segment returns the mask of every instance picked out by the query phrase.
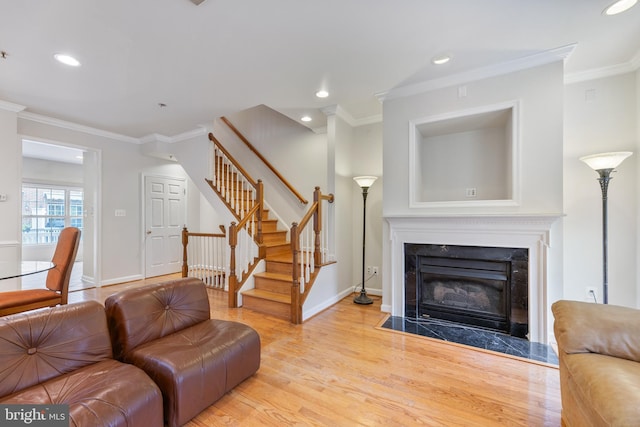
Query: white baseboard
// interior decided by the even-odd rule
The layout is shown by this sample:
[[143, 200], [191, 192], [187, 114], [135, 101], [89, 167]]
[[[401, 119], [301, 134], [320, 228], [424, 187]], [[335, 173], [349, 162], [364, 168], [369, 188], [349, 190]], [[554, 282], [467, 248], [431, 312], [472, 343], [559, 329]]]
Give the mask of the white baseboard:
[[144, 279], [144, 276], [140, 274], [136, 275], [128, 276], [106, 280], [103, 280], [100, 284], [100, 286], [105, 286], [124, 283], [133, 281], [142, 280]]

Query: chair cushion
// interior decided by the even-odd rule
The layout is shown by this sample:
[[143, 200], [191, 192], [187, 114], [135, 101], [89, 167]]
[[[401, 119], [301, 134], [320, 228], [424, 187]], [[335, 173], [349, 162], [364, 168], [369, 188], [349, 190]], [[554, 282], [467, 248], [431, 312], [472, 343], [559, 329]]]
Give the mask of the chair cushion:
[[61, 295], [57, 292], [46, 289], [28, 289], [26, 290], [21, 290], [2, 292], [0, 294], [0, 309], [18, 306], [27, 305], [30, 303], [35, 303], [50, 300], [54, 300], [61, 301]]
[[133, 366], [110, 359], [84, 367], [0, 399], [1, 404], [69, 404], [70, 426], [154, 426], [159, 427], [163, 426], [162, 396], [156, 384], [141, 370]]
[[236, 322], [212, 319], [143, 345], [127, 353], [124, 360], [141, 368], [159, 385], [164, 397], [165, 417], [169, 426], [178, 426], [184, 424], [245, 379], [252, 375], [258, 370], [260, 363], [260, 338], [256, 331], [246, 325]]

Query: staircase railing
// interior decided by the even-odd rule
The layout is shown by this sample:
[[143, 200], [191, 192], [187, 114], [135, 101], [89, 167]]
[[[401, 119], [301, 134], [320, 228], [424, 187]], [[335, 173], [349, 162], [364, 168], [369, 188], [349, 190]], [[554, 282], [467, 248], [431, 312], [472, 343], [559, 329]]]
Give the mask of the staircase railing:
[[208, 287], [224, 290], [228, 273], [228, 265], [226, 245], [226, 235], [222, 233], [215, 234], [211, 233], [199, 233], [189, 232], [186, 226], [182, 231], [183, 258], [182, 271], [182, 277], [193, 277], [201, 279]]
[[308, 204], [308, 202], [280, 173], [249, 141], [225, 116], [220, 118], [252, 152], [264, 163], [285, 186], [300, 202], [304, 204]]
[[334, 194], [323, 195], [317, 186], [314, 192], [314, 202], [299, 223], [293, 223], [290, 231], [293, 262], [291, 297], [291, 322], [295, 324], [302, 324], [302, 307], [308, 295], [317, 272], [316, 268], [328, 262], [327, 255], [329, 243], [328, 238], [329, 227], [328, 222], [328, 215], [324, 215], [322, 202], [334, 203]]
[[213, 144], [213, 178], [207, 181], [212, 189], [216, 192], [236, 218], [238, 222], [232, 222], [229, 228], [229, 278], [228, 283], [229, 307], [238, 307], [237, 292], [255, 267], [259, 258], [264, 258], [264, 251], [262, 231], [262, 224], [264, 204], [263, 197], [263, 185], [260, 180], [256, 181], [243, 169], [237, 161], [220, 143], [210, 132], [209, 137]]

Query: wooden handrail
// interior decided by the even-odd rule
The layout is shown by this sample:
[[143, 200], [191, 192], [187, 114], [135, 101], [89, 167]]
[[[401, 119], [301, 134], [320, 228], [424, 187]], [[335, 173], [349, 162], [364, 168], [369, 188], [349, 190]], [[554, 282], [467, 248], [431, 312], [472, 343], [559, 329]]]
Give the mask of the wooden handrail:
[[257, 188], [257, 181], [252, 178], [248, 173], [239, 163], [222, 145], [214, 136], [212, 133], [209, 133], [208, 138], [214, 143], [218, 149], [224, 153], [224, 154], [238, 170], [254, 188]]
[[[225, 252], [221, 245], [224, 241], [226, 237], [226, 233], [207, 233], [189, 232], [185, 224], [182, 230], [183, 259], [181, 275], [184, 277], [190, 276], [202, 279], [206, 285], [216, 288], [224, 289], [225, 281], [225, 272], [223, 267], [224, 263]], [[191, 247], [191, 238], [196, 239], [195, 246], [192, 251], [188, 251], [188, 247]], [[196, 257], [194, 262], [190, 264], [188, 257], [189, 252]]]
[[320, 234], [322, 230], [322, 219], [323, 211], [321, 202], [325, 200], [331, 203], [335, 202], [333, 194], [323, 195], [317, 186], [314, 192], [314, 201], [305, 215], [299, 223], [293, 223], [290, 230], [292, 257], [292, 276], [291, 299], [291, 315], [290, 319], [292, 323], [297, 324], [302, 323], [302, 307], [311, 289], [311, 286], [305, 286], [301, 293], [300, 279], [302, 273], [300, 258], [303, 248], [300, 247], [299, 236], [310, 222], [313, 218], [313, 265], [321, 266], [322, 260], [320, 238]]
[[[232, 222], [229, 228], [229, 240], [230, 256], [229, 260], [230, 270], [228, 285], [228, 301], [229, 307], [238, 307], [238, 299], [237, 294], [242, 282], [244, 281], [244, 277], [239, 280], [236, 273], [236, 248], [238, 244], [238, 235], [239, 231], [246, 227], [249, 220], [255, 216], [257, 218], [255, 226], [257, 228], [253, 234], [255, 243], [259, 246], [260, 258], [264, 258], [264, 251], [266, 250], [263, 245], [262, 224], [263, 202], [263, 185], [261, 180], [258, 180], [256, 188], [256, 196], [255, 205], [245, 214], [244, 218], [241, 218], [239, 223]], [[252, 264], [251, 269], [255, 268], [255, 263]]]
[[[221, 119], [236, 135], [239, 139], [243, 141], [252, 152], [268, 167], [289, 190], [297, 197], [300, 202], [304, 204], [308, 204], [308, 202], [279, 172], [248, 140], [224, 115]], [[210, 133], [210, 140], [212, 136]]]

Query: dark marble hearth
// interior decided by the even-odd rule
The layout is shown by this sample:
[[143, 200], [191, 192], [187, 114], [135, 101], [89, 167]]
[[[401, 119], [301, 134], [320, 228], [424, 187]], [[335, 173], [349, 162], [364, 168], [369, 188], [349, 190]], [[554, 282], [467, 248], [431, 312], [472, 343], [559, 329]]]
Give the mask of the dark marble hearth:
[[380, 327], [409, 333], [475, 347], [551, 364], [558, 365], [558, 357], [550, 346], [507, 335], [502, 333], [436, 319], [416, 319], [391, 316]]

